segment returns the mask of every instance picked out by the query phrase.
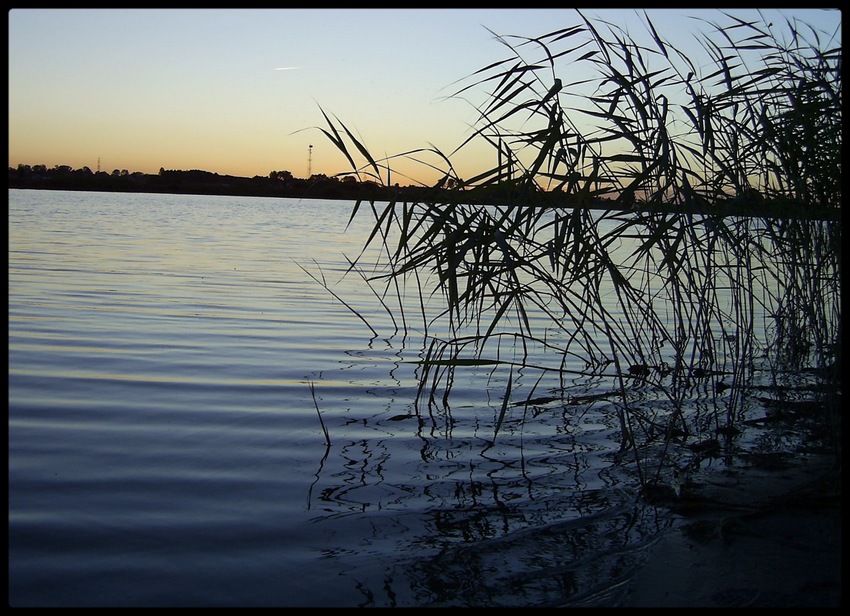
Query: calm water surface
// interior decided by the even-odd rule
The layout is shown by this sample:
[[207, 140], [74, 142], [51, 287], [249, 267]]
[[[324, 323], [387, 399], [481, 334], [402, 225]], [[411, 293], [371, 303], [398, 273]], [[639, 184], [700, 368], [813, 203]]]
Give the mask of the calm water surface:
[[[450, 407], [415, 409], [417, 340], [394, 333], [393, 322], [359, 275], [342, 276], [361, 246], [368, 228], [357, 223], [345, 231], [352, 203], [313, 200], [9, 190], [9, 602], [16, 606], [273, 606], [551, 605], [611, 602], [626, 572], [643, 558], [646, 546], [669, 521], [661, 512], [640, 506], [615, 458], [619, 443], [615, 410], [605, 402], [572, 409], [538, 407], [531, 421], [510, 413], [494, 444], [492, 435], [504, 388], [504, 376], [470, 369], [458, 374]], [[376, 336], [346, 305], [368, 317]], [[319, 411], [332, 441], [326, 446]]]

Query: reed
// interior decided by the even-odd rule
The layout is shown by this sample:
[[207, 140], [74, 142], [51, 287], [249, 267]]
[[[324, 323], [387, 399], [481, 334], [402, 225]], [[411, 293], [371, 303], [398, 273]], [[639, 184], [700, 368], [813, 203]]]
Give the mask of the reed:
[[308, 383], [313, 401], [316, 409], [320, 424], [325, 440], [326, 447], [330, 448], [331, 444], [331, 440], [326, 426], [324, 423], [318, 403], [316, 399], [314, 382], [310, 381]]
[[[484, 87], [489, 95], [476, 107], [481, 117], [471, 136], [449, 155], [430, 148], [399, 154], [418, 161], [435, 154], [444, 174], [440, 201], [368, 204], [375, 223], [369, 241], [383, 244], [387, 270], [373, 280], [415, 277], [422, 294], [431, 289], [444, 295], [448, 338], [429, 337], [423, 355], [419, 398], [436, 405], [440, 386], [448, 399], [454, 370], [473, 361], [511, 370], [496, 431], [505, 417], [515, 367], [529, 367], [527, 348], [542, 345], [564, 375], [609, 375], [617, 385], [623, 450], [633, 450], [644, 484], [659, 480], [662, 464], [650, 471], [644, 451], [652, 443], [667, 448], [675, 434], [695, 438], [734, 433], [754, 378], [766, 369], [774, 382], [807, 369], [818, 370], [829, 392], [825, 414], [837, 422], [840, 393], [841, 107], [841, 47], [834, 37], [792, 20], [773, 25], [720, 13], [699, 41], [712, 62], [706, 70], [663, 38], [644, 12], [647, 40], [635, 40], [616, 25], [588, 19], [578, 11], [574, 24], [537, 37], [496, 36], [508, 51], [507, 57], [476, 72], [453, 96], [462, 97]], [[347, 156], [354, 172], [380, 182], [393, 159], [376, 160], [339, 120], [322, 112], [329, 128], [322, 131]], [[492, 145], [496, 165], [470, 178], [458, 177], [450, 158], [475, 139]], [[715, 407], [698, 419], [684, 412], [697, 391], [709, 393]], [[651, 411], [635, 403], [635, 384], [652, 391], [668, 403]], [[531, 326], [530, 312], [547, 316], [545, 332]], [[594, 122], [593, 130], [579, 130], [578, 117]], [[517, 353], [504, 360], [501, 349], [508, 342]], [[637, 247], [627, 254], [620, 248], [626, 239]]]

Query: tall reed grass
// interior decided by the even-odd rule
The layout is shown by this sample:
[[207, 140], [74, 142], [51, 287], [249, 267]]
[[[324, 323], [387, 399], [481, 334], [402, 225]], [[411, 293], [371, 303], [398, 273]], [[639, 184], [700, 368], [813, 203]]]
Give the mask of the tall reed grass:
[[[706, 69], [665, 40], [644, 12], [647, 39], [639, 41], [617, 26], [577, 14], [574, 24], [537, 37], [497, 36], [509, 56], [476, 72], [453, 96], [462, 97], [484, 87], [489, 91], [473, 134], [449, 155], [430, 147], [397, 155], [421, 161], [426, 153], [435, 154], [444, 174], [442, 198], [427, 202], [368, 203], [375, 224], [369, 241], [383, 246], [389, 280], [416, 279], [421, 294], [442, 292], [448, 309], [441, 315], [453, 336], [429, 338], [421, 372], [420, 401], [435, 405], [449, 396], [454, 370], [471, 363], [489, 363], [511, 371], [496, 431], [506, 415], [514, 369], [527, 363], [527, 356], [507, 360], [497, 351], [506, 340], [519, 349], [543, 344], [567, 374], [581, 357], [580, 374], [610, 374], [618, 384], [618, 405], [623, 448], [633, 450], [645, 484], [658, 477], [661, 468], [648, 469], [641, 451], [653, 442], [666, 446], [675, 435], [733, 434], [755, 374], [766, 366], [777, 385], [785, 375], [816, 369], [826, 385], [824, 413], [837, 422], [841, 380], [841, 45], [836, 33], [822, 33], [789, 18], [784, 24], [747, 21], [719, 12], [698, 40], [711, 62]], [[353, 172], [379, 182], [387, 174], [392, 159], [376, 160], [343, 123], [325, 114], [324, 134], [347, 156]], [[458, 177], [450, 158], [474, 140], [483, 140], [493, 148], [495, 165], [471, 178]], [[697, 425], [683, 411], [697, 387], [716, 401], [708, 422]], [[649, 411], [634, 404], [636, 382], [668, 401], [664, 408]], [[559, 344], [531, 324], [530, 311], [548, 316], [547, 330], [560, 332]], [[620, 247], [626, 238], [638, 247], [626, 255]], [[351, 217], [367, 209], [358, 201]], [[570, 82], [569, 75], [591, 75]]]

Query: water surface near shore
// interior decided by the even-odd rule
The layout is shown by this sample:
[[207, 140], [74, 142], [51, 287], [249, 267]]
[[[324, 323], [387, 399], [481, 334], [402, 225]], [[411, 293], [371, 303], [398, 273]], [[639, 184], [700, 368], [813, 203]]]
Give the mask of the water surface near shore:
[[[557, 605], [587, 594], [610, 604], [623, 572], [635, 569], [674, 516], [664, 508], [646, 507], [636, 495], [633, 470], [620, 454], [615, 406], [602, 400], [578, 406], [548, 404], [509, 413], [496, 441], [492, 438], [507, 375], [480, 367], [458, 371], [449, 406], [417, 408], [418, 324], [406, 338], [398, 333], [399, 310], [387, 313], [358, 274], [343, 275], [369, 232], [368, 221], [349, 224], [351, 202], [202, 196], [9, 190], [9, 603], [16, 606], [265, 606]], [[514, 391], [547, 390], [559, 383], [519, 373]], [[570, 384], [591, 400], [609, 385], [592, 381]], [[325, 443], [318, 414], [326, 425], [332, 444]]]

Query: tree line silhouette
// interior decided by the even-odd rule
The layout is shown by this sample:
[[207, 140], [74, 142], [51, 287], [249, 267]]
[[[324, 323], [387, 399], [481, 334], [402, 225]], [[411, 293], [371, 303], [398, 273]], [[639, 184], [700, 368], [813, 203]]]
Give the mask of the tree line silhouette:
[[[179, 194], [196, 194], [348, 200], [431, 202], [442, 202], [458, 199], [458, 193], [449, 189], [442, 180], [434, 186], [418, 185], [383, 185], [371, 180], [359, 180], [353, 175], [328, 176], [324, 174], [314, 174], [307, 178], [297, 178], [289, 171], [272, 171], [266, 176], [241, 177], [198, 170], [167, 170], [161, 167], [158, 174], [148, 174], [115, 169], [110, 173], [103, 171], [94, 172], [87, 166], [77, 169], [67, 165], [57, 165], [51, 168], [44, 165], [21, 165], [9, 167], [8, 176], [9, 188], [25, 189], [95, 191], [108, 192], [141, 192]], [[477, 192], [464, 192], [464, 198], [487, 203], [517, 200], [522, 195], [517, 187], [506, 184], [501, 186], [492, 186]]]
[[[573, 207], [579, 205], [574, 196], [559, 190], [546, 191], [530, 189], [528, 184], [518, 180], [501, 182], [458, 189], [458, 184], [446, 176], [433, 186], [419, 185], [385, 185], [369, 179], [360, 180], [352, 174], [333, 176], [314, 174], [307, 178], [297, 178], [289, 171], [272, 171], [266, 176], [240, 177], [199, 170], [167, 170], [161, 167], [157, 175], [116, 169], [109, 173], [102, 171], [93, 172], [87, 165], [77, 170], [67, 165], [20, 165], [8, 168], [8, 188], [25, 189], [218, 195], [421, 203], [450, 203]], [[708, 207], [694, 208], [694, 212], [733, 215], [826, 219], [835, 218], [836, 213], [784, 200], [765, 200], [753, 191], [747, 195], [714, 202]], [[581, 209], [679, 211], [687, 209], [680, 204], [626, 205], [614, 198], [595, 196], [581, 203]]]
[[199, 170], [167, 170], [161, 167], [158, 174], [148, 174], [115, 169], [110, 173], [103, 171], [94, 172], [88, 167], [75, 169], [67, 165], [58, 165], [52, 168], [42, 165], [18, 165], [17, 169], [9, 166], [9, 188], [96, 191], [119, 192], [138, 192], [277, 197], [302, 197], [336, 199], [389, 199], [402, 193], [424, 197], [433, 196], [431, 188], [423, 187], [382, 186], [373, 181], [359, 181], [353, 176], [340, 177], [315, 174], [306, 179], [296, 178], [290, 171], [272, 171], [266, 176], [242, 177]]

